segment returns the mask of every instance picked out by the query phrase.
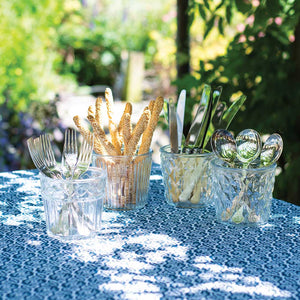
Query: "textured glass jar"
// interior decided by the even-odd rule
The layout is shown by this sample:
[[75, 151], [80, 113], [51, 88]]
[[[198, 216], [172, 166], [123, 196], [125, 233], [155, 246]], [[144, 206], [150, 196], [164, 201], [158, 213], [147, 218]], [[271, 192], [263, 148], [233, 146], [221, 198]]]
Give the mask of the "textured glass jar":
[[213, 177], [211, 177], [212, 183], [212, 196], [215, 204], [216, 216], [219, 221], [235, 224], [256, 225], [265, 224], [268, 220], [270, 215], [272, 200], [272, 193], [274, 188], [276, 164], [267, 167], [252, 169], [243, 169], [227, 167], [223, 161], [219, 159], [214, 159], [211, 163]]
[[104, 193], [105, 195], [106, 173], [95, 168], [91, 168], [79, 179], [55, 179], [48, 177], [40, 172], [41, 193], [44, 205], [47, 231], [48, 235], [57, 238], [64, 240], [69, 240], [93, 237], [101, 226], [101, 221]]
[[142, 208], [146, 205], [148, 198], [148, 192], [152, 161], [152, 150], [145, 154], [129, 156], [124, 155], [120, 156], [102, 155], [97, 154], [93, 155], [93, 166], [97, 167], [107, 172], [106, 198], [104, 201], [104, 207], [108, 209], [119, 210], [129, 210]]
[[165, 191], [165, 196], [168, 203], [177, 207], [190, 208], [197, 208], [211, 204], [210, 197], [209, 175], [210, 171], [210, 162], [214, 155], [213, 153], [193, 154], [179, 154], [171, 153], [170, 145], [168, 145], [160, 148], [161, 166]]

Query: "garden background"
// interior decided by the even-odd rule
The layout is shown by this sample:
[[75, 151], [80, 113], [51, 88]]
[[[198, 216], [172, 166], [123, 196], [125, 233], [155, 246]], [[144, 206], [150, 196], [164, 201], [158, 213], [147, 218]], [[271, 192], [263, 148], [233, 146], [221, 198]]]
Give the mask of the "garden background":
[[[75, 97], [83, 102], [102, 93], [105, 87], [111, 87], [116, 99], [144, 102], [159, 95], [175, 99], [182, 88], [186, 88], [188, 108], [185, 117], [187, 124], [191, 121], [193, 109], [199, 102], [204, 83], [223, 86], [222, 101], [230, 102], [242, 93], [247, 96], [247, 100], [229, 129], [236, 134], [244, 128], [253, 128], [265, 136], [274, 132], [281, 134], [284, 141], [284, 151], [279, 161], [274, 194], [275, 197], [300, 205], [300, 20], [300, 0], [153, 0], [149, 1], [127, 0], [2, 0], [0, 4], [0, 144], [0, 171], [33, 168], [27, 149], [26, 139], [46, 131], [53, 135], [57, 148], [61, 148], [64, 130], [68, 125], [57, 109], [59, 103]], [[159, 126], [163, 132], [166, 127], [162, 119]], [[129, 73], [129, 66], [136, 68]], [[131, 81], [136, 86], [133, 90]], [[141, 57], [136, 60], [130, 57]]]

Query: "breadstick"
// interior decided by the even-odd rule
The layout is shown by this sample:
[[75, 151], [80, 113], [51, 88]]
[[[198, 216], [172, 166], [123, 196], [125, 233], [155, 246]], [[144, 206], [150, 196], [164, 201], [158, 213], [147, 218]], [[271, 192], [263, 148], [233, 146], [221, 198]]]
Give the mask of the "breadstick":
[[88, 119], [90, 122], [92, 126], [96, 137], [100, 140], [104, 147], [106, 151], [109, 155], [118, 155], [118, 153], [112, 143], [107, 139], [104, 131], [103, 128], [100, 127], [96, 121], [95, 117], [88, 115]]
[[149, 105], [148, 105], [151, 112], [151, 114], [152, 114], [155, 102], [155, 100], [151, 100], [149, 103]]
[[121, 154], [121, 144], [119, 138], [118, 132], [117, 130], [117, 126], [113, 120], [114, 120], [113, 103], [113, 97], [112, 92], [110, 88], [106, 88], [105, 93], [105, 98], [106, 102], [107, 112], [109, 123], [109, 130], [111, 137], [112, 143], [114, 146], [118, 156], [119, 155]]
[[[91, 137], [91, 135], [93, 135], [87, 127], [83, 124], [83, 120], [77, 115], [73, 117], [73, 120], [76, 126], [83, 137], [89, 141]], [[106, 154], [106, 150], [105, 149], [99, 140], [94, 135], [94, 149], [96, 153], [101, 154]]]
[[124, 153], [127, 153], [128, 151], [128, 144], [130, 140], [131, 136], [131, 115], [128, 113], [127, 112], [124, 116], [123, 121], [122, 130], [121, 132], [124, 144]]
[[131, 115], [132, 113], [132, 104], [128, 102], [127, 102], [124, 109], [123, 113], [118, 126], [118, 133], [121, 134], [124, 120], [125, 116], [127, 113]]
[[88, 115], [90, 115], [94, 117], [95, 115], [95, 110], [93, 106], [91, 104], [88, 108]]
[[151, 113], [151, 118], [147, 127], [144, 133], [143, 133], [141, 145], [139, 149], [138, 155], [139, 154], [144, 154], [148, 152], [150, 147], [154, 130], [157, 125], [160, 113], [163, 107], [164, 101], [163, 97], [158, 97], [155, 101], [152, 114]]
[[143, 133], [148, 126], [150, 120], [151, 114], [149, 109], [148, 109], [144, 111], [137, 123], [136, 126], [133, 131], [130, 139], [128, 143], [128, 150], [123, 154], [128, 155], [134, 155], [136, 151], [140, 138]]
[[99, 97], [96, 99], [95, 106], [95, 118], [99, 126], [103, 127], [103, 124], [102, 126], [101, 121], [103, 118], [103, 102], [101, 97]]

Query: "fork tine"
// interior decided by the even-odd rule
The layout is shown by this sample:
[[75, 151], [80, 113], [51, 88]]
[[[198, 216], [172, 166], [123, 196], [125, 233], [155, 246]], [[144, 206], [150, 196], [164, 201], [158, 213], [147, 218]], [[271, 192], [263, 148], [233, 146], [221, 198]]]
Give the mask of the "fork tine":
[[31, 157], [34, 164], [37, 168], [37, 169], [41, 169], [43, 165], [39, 154], [37, 148], [39, 145], [39, 139], [37, 138], [35, 139], [31, 138], [27, 140], [27, 142], [28, 146]]

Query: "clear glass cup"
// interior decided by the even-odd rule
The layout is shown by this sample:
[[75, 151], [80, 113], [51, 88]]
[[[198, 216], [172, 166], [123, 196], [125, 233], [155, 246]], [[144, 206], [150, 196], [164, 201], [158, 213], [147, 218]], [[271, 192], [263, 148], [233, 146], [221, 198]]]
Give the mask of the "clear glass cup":
[[165, 191], [165, 196], [168, 203], [177, 207], [188, 208], [198, 208], [211, 204], [209, 180], [210, 168], [210, 162], [214, 155], [213, 153], [191, 154], [178, 153], [180, 154], [171, 153], [170, 145], [160, 147], [161, 166]]
[[91, 168], [79, 179], [55, 179], [48, 177], [40, 172], [41, 193], [44, 205], [47, 231], [48, 235], [63, 240], [70, 240], [93, 237], [101, 227], [101, 220], [103, 205], [103, 200], [105, 193], [106, 177], [106, 173], [96, 168]]
[[212, 183], [212, 195], [215, 205], [217, 219], [222, 222], [245, 225], [259, 225], [267, 223], [271, 212], [272, 194], [274, 188], [276, 164], [267, 167], [250, 169], [233, 168], [227, 167], [225, 163], [217, 158], [211, 161], [212, 172], [213, 176], [211, 177]]
[[117, 210], [126, 210], [139, 209], [145, 206], [147, 202], [150, 176], [152, 163], [152, 149], [148, 153], [140, 155], [126, 156], [125, 155], [119, 156], [103, 155], [97, 154], [93, 155], [93, 166], [97, 167], [107, 172], [106, 198], [104, 201], [104, 207], [108, 209]]

